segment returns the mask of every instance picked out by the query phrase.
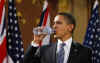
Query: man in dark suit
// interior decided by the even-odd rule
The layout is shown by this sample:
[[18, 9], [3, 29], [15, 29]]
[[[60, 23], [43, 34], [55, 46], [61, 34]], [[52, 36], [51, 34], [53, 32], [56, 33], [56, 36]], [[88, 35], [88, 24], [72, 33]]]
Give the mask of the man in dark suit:
[[44, 38], [45, 35], [41, 34], [42, 35], [34, 35], [34, 40], [31, 45], [26, 52], [24, 58], [24, 63], [92, 63], [91, 58], [91, 53], [92, 53], [90, 49], [81, 45], [78, 43], [74, 41], [73, 42], [73, 38], [72, 35], [75, 28], [75, 20], [72, 15], [68, 14], [69, 13], [65, 13], [61, 12], [63, 13], [58, 13], [55, 18], [54, 21], [53, 29], [55, 30], [54, 37], [57, 38], [57, 42], [56, 43], [52, 43], [49, 45], [39, 47], [39, 45], [38, 45], [40, 41]]

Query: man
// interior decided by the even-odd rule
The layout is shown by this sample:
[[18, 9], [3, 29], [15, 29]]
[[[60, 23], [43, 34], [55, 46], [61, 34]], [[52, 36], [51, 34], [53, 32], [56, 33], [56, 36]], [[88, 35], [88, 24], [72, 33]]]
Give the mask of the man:
[[34, 35], [34, 40], [31, 45], [28, 49], [25, 55], [24, 59], [24, 63], [92, 63], [91, 58], [91, 51], [90, 49], [83, 46], [79, 44], [74, 41], [73, 42], [73, 38], [72, 35], [75, 28], [75, 20], [72, 15], [68, 14], [69, 13], [65, 13], [61, 12], [63, 13], [58, 13], [54, 19], [54, 23], [53, 28], [55, 30], [54, 37], [57, 38], [57, 42], [55, 43], [53, 43], [49, 45], [39, 47], [39, 45], [38, 45], [41, 40], [46, 36], [42, 34], [40, 35]]

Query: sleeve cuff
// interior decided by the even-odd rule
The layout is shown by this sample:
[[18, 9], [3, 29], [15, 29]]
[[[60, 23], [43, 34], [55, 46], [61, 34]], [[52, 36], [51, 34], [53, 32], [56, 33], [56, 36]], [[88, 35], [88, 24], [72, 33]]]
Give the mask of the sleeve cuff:
[[39, 47], [39, 44], [38, 44], [33, 41], [31, 42], [31, 46], [35, 47]]

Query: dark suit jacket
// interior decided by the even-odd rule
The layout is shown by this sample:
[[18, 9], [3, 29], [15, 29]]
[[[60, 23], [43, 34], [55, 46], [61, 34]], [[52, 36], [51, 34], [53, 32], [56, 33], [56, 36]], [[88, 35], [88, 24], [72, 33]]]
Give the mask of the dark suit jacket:
[[[56, 53], [57, 43], [55, 43], [45, 46], [43, 46], [39, 48], [34, 47], [30, 46], [26, 52], [24, 58], [24, 63], [56, 63]], [[83, 46], [77, 43], [73, 42], [72, 42], [69, 56], [68, 61], [67, 63], [92, 63], [91, 58], [91, 50], [90, 49]]]

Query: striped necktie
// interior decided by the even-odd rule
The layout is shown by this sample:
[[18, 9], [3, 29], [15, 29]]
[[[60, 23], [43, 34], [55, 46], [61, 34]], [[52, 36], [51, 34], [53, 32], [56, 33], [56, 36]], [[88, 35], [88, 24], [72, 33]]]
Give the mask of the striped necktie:
[[61, 45], [61, 46], [59, 51], [57, 55], [57, 63], [63, 63], [64, 61], [64, 53], [65, 55], [64, 46], [67, 44], [63, 43], [59, 45]]

